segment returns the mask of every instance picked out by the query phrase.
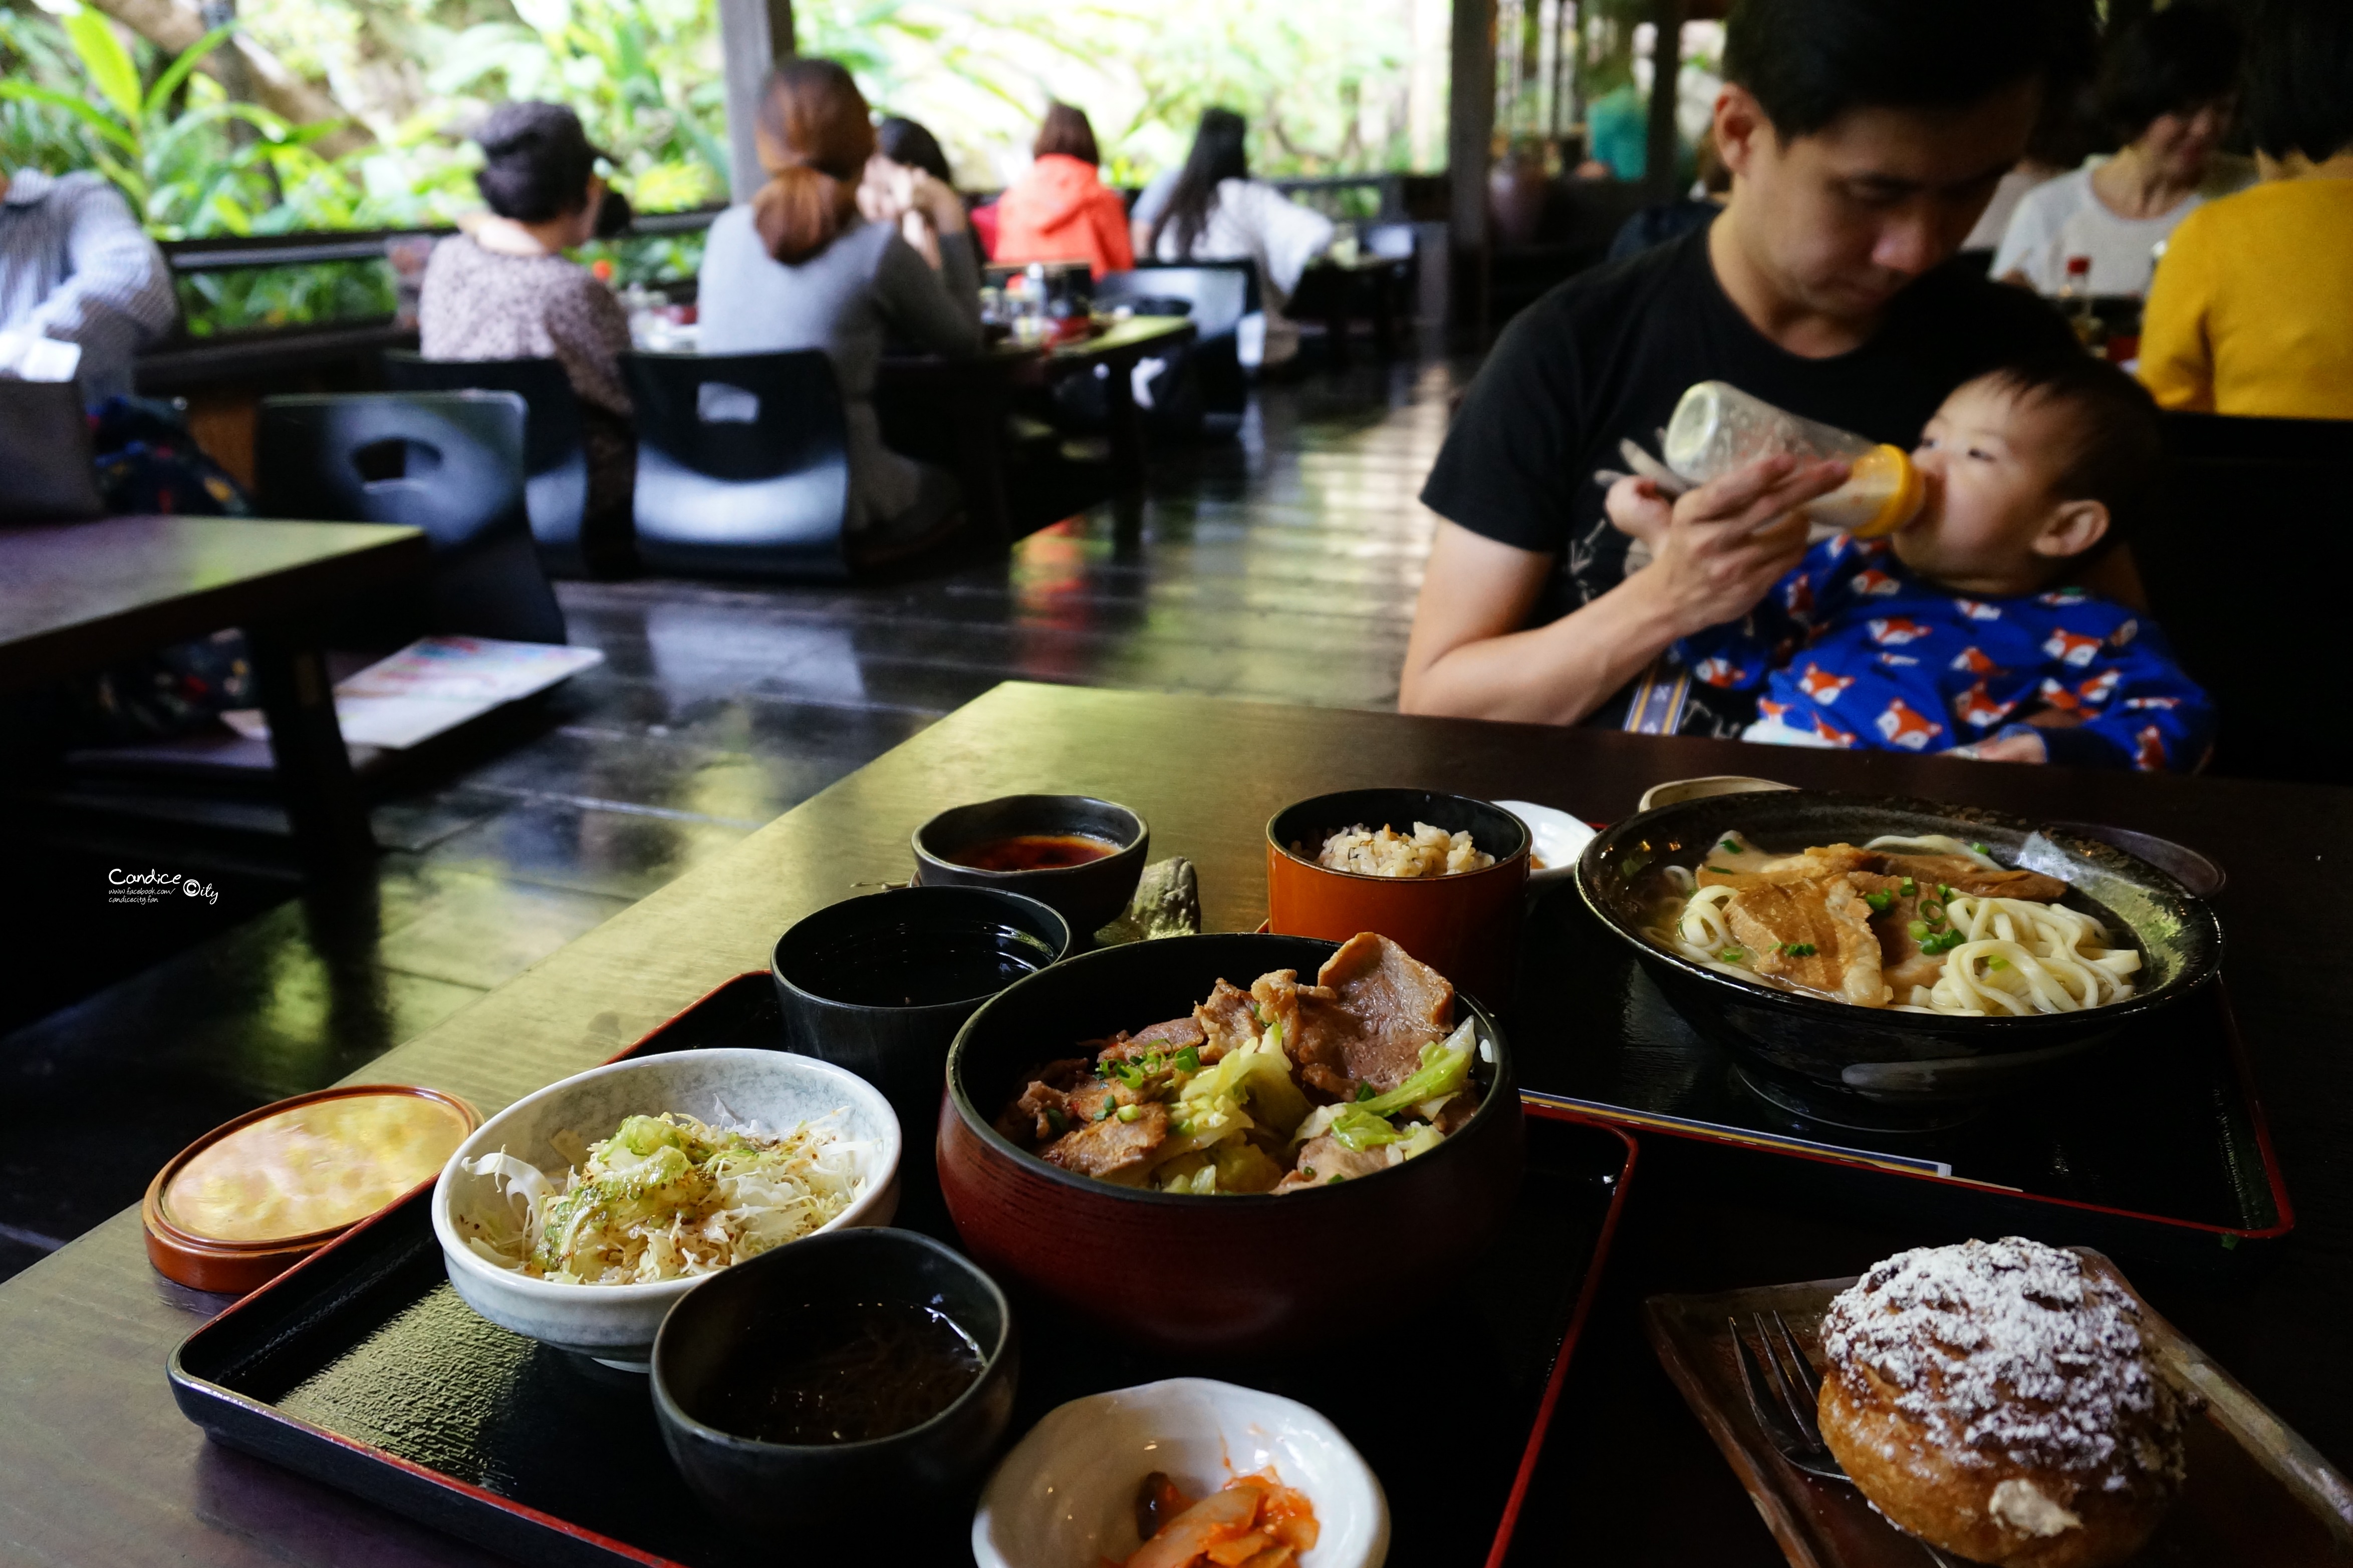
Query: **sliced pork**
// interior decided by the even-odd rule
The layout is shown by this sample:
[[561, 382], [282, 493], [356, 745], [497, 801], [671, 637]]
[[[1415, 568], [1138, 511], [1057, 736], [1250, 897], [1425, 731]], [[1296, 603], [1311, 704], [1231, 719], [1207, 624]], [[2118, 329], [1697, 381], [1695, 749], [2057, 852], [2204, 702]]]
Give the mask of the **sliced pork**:
[[1303, 1079], [1332, 1094], [1352, 1093], [1356, 1084], [1369, 1083], [1382, 1092], [1398, 1087], [1419, 1067], [1421, 1048], [1449, 1034], [1453, 1026], [1452, 984], [1390, 940], [1374, 933], [1359, 933], [1342, 945], [1320, 968], [1317, 986], [1298, 988], [1298, 1057]]

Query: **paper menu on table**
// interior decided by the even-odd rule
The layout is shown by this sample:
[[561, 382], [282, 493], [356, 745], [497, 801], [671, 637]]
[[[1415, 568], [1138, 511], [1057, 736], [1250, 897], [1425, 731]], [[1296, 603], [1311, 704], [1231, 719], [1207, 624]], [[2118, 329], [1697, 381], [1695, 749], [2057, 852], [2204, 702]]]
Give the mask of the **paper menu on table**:
[[[337, 720], [346, 744], [406, 750], [502, 705], [537, 692], [604, 660], [596, 649], [446, 636], [423, 639], [339, 682], [335, 689]], [[223, 719], [240, 733], [256, 740], [268, 736], [267, 721], [258, 710], [224, 712]]]

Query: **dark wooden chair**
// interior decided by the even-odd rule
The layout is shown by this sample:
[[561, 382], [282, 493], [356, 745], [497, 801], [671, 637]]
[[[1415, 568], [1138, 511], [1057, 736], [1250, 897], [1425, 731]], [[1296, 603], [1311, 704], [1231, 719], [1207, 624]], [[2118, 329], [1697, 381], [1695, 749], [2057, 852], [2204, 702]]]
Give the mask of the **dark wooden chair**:
[[527, 518], [523, 461], [525, 406], [520, 395], [502, 391], [320, 395], [265, 398], [259, 407], [256, 446], [257, 508], [263, 516], [322, 521], [370, 521], [414, 526], [427, 533], [434, 561], [420, 603], [381, 606], [366, 624], [338, 625], [337, 646], [396, 645], [422, 632], [476, 636], [527, 642], [563, 643], [566, 638], [563, 615], [535, 550]]
[[2353, 539], [2353, 422], [2263, 419], [2169, 413], [2163, 416], [2169, 464], [2166, 506], [2132, 539], [2132, 549], [2152, 607], [2185, 666], [2214, 696], [2221, 721], [2212, 772], [2240, 775], [2353, 783], [2353, 700], [2332, 674], [2345, 656], [2341, 638]]
[[638, 559], [649, 570], [687, 574], [839, 580], [849, 574], [843, 539], [850, 495], [846, 413], [834, 365], [822, 350], [720, 356], [624, 353], [619, 362], [637, 412], [639, 441], [634, 510]]
[[594, 521], [588, 517], [589, 486], [585, 429], [580, 404], [560, 363], [551, 358], [492, 360], [433, 360], [411, 352], [387, 351], [383, 358], [386, 384], [396, 392], [479, 390], [513, 392], [525, 405], [524, 455], [526, 506], [532, 535], [551, 574], [582, 577], [619, 565], [628, 555], [627, 510]]
[[[1173, 383], [1188, 376], [1201, 414], [1239, 419], [1247, 410], [1249, 386], [1239, 356], [1238, 327], [1243, 316], [1259, 308], [1256, 268], [1250, 262], [1140, 263], [1134, 271], [1107, 274], [1094, 284], [1098, 310], [1126, 304], [1145, 314], [1168, 313], [1168, 302], [1181, 303], [1198, 334], [1172, 376], [1171, 404], [1180, 401]], [[1155, 407], [1163, 399], [1155, 386]]]

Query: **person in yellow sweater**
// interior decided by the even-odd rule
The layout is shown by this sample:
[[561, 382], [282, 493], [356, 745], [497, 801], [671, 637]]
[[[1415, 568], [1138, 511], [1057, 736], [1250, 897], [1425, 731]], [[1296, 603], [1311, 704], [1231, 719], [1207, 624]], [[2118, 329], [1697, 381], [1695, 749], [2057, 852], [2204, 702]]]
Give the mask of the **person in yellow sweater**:
[[2147, 301], [2138, 375], [2163, 408], [2251, 416], [2353, 419], [2353, 6], [2343, 0], [2264, 0], [2251, 35], [2246, 107], [2264, 180], [2247, 191], [2211, 203], [2185, 217], [2165, 250]]

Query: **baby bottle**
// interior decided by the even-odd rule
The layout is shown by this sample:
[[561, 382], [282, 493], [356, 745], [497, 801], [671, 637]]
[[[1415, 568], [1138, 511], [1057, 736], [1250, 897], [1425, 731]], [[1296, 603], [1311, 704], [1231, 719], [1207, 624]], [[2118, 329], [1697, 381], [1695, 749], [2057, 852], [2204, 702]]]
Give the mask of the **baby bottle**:
[[1870, 539], [1892, 533], [1912, 520], [1925, 499], [1925, 484], [1905, 451], [1780, 410], [1724, 382], [1707, 381], [1690, 387], [1679, 401], [1664, 436], [1663, 460], [1678, 476], [1701, 484], [1760, 458], [1784, 454], [1802, 460], [1840, 459], [1852, 464], [1850, 478], [1840, 488], [1798, 509], [1813, 527]]

